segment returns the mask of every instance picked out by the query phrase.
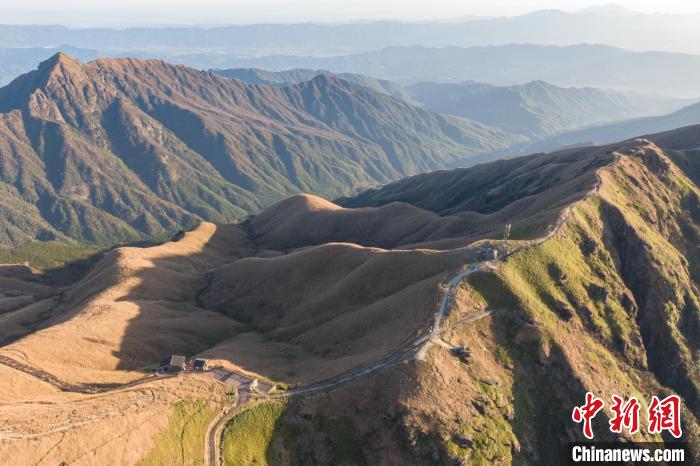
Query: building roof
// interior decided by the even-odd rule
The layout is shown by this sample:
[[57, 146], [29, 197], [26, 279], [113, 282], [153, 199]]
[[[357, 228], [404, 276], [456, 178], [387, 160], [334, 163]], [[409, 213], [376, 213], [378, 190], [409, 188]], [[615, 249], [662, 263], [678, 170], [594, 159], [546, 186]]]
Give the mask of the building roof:
[[196, 368], [200, 368], [206, 366], [208, 362], [206, 359], [198, 358], [193, 361], [193, 366]]
[[169, 366], [176, 366], [185, 367], [185, 356], [172, 355], [167, 357], [166, 357], [161, 360], [160, 367]]

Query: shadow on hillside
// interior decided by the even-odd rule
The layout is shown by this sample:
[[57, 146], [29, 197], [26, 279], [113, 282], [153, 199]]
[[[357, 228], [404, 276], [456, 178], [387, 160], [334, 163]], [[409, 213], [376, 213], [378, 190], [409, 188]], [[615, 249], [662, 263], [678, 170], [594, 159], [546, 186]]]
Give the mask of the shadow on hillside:
[[332, 244], [284, 255], [275, 253], [230, 266], [238, 260], [255, 255], [255, 245], [244, 225], [217, 230], [201, 251], [187, 255], [164, 254], [153, 260], [153, 266], [137, 272], [140, 283], [116, 302], [136, 303], [138, 310], [128, 323], [118, 351], [112, 354], [119, 359], [118, 370], [138, 370], [156, 366], [163, 356], [179, 354], [189, 357], [203, 353], [204, 357], [227, 360], [240, 367], [276, 380], [292, 380], [298, 383], [310, 383], [376, 362], [410, 342], [429, 328], [439, 297], [439, 283], [447, 272], [462, 266], [467, 253], [447, 253], [430, 254], [418, 251], [397, 251], [391, 254], [350, 245]]
[[[163, 357], [173, 354], [185, 355], [188, 359], [241, 332], [244, 327], [238, 322], [220, 313], [200, 307], [199, 296], [207, 290], [211, 280], [211, 270], [224, 264], [253, 255], [254, 247], [245, 228], [237, 225], [218, 226], [212, 236], [201, 245], [201, 250], [190, 254], [178, 254], [166, 253], [150, 258], [154, 266], [141, 269], [134, 276], [141, 283], [129, 290], [128, 294], [118, 299], [116, 303], [133, 303], [138, 307], [137, 315], [130, 319], [121, 340], [120, 349], [112, 354], [119, 359], [117, 370], [142, 370], [155, 368]], [[183, 232], [173, 238], [187, 248], [191, 240]], [[156, 251], [161, 245], [143, 252]]]

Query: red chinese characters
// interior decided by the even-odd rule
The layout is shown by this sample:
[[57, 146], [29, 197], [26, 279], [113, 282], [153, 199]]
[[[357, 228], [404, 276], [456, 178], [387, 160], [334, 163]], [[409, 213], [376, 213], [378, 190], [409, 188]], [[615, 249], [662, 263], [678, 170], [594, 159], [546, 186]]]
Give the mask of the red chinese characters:
[[613, 404], [611, 408], [614, 416], [609, 422], [610, 426], [610, 431], [614, 433], [621, 433], [623, 428], [628, 430], [630, 434], [636, 434], [639, 430], [639, 417], [640, 405], [638, 401], [635, 397], [630, 398], [627, 402], [623, 403], [623, 399], [617, 395], [613, 395]]
[[[647, 413], [648, 417], [648, 433], [657, 434], [667, 431], [674, 437], [679, 439], [682, 435], [681, 422], [681, 398], [677, 395], [671, 395], [661, 400], [656, 396], [652, 396]], [[625, 401], [621, 396], [613, 395], [610, 409], [612, 415], [609, 421], [609, 427], [611, 432], [620, 434], [626, 429], [631, 435], [640, 432], [640, 423], [639, 419], [641, 406], [637, 398], [632, 397]], [[591, 392], [587, 392], [584, 405], [575, 407], [572, 413], [572, 418], [575, 423], [583, 423], [583, 435], [590, 440], [594, 437], [592, 426], [592, 420], [603, 408], [605, 404], [603, 400], [594, 396]]]
[[603, 407], [604, 403], [601, 399], [597, 398], [591, 393], [587, 391], [586, 396], [586, 403], [582, 406], [575, 407], [572, 413], [572, 418], [574, 422], [579, 423], [583, 422], [583, 430], [584, 436], [588, 439], [593, 439], [592, 420]]
[[681, 438], [682, 432], [680, 422], [680, 397], [676, 395], [671, 395], [660, 401], [657, 396], [653, 396], [648, 410], [649, 430], [650, 433], [660, 433], [665, 430], [669, 432], [676, 438]]

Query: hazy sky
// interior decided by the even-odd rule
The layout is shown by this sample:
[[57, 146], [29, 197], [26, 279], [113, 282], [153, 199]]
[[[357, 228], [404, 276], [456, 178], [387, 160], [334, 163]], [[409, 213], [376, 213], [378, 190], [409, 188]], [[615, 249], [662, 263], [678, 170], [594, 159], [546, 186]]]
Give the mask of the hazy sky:
[[[593, 0], [424, 0], [420, 1], [398, 0], [217, 0], [103, 0], [97, 2], [92, 0], [0, 0], [0, 23], [67, 23], [87, 25], [118, 23], [149, 24], [189, 23], [193, 24], [224, 23], [323, 21], [327, 22], [367, 19], [423, 20], [470, 15], [489, 16], [514, 15], [550, 8], [571, 11], [607, 3]], [[648, 13], [700, 13], [700, 2], [693, 0], [619, 0], [617, 4], [636, 11]], [[149, 13], [139, 15], [135, 12]]]

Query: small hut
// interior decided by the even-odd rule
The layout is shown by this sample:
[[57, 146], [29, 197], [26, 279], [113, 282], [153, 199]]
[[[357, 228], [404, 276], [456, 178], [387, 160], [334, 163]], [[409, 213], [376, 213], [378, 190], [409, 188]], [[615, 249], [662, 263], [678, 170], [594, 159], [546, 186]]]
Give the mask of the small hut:
[[196, 358], [192, 363], [192, 366], [194, 370], [199, 371], [207, 371], [208, 369], [208, 360], [200, 358]]
[[162, 359], [159, 367], [159, 371], [171, 373], [180, 372], [185, 370], [185, 362], [186, 360], [184, 356], [172, 355]]

